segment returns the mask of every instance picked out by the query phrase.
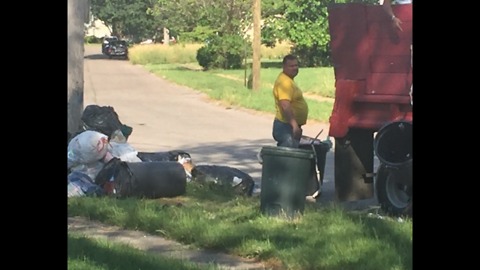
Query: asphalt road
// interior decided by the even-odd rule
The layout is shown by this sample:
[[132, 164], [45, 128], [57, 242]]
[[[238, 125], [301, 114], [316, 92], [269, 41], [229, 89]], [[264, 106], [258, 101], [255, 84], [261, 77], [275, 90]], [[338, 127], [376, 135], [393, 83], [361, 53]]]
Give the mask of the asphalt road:
[[[109, 59], [101, 54], [101, 46], [89, 46], [85, 47], [84, 76], [84, 106], [95, 104], [101, 106], [112, 106], [119, 116], [121, 122], [132, 127], [133, 131], [127, 142], [138, 151], [159, 151], [182, 150], [190, 153], [195, 164], [227, 165], [237, 168], [250, 174], [259, 185], [261, 179], [262, 166], [257, 159], [257, 153], [265, 146], [274, 146], [275, 143], [271, 135], [273, 115], [237, 108], [228, 108], [208, 99], [205, 95], [195, 90], [169, 82], [148, 72], [141, 66], [119, 59]], [[335, 202], [333, 149], [327, 153], [323, 190], [318, 203]], [[323, 129], [319, 139], [325, 139], [328, 133], [329, 124], [310, 121], [303, 127], [305, 136], [315, 137]], [[343, 203], [358, 209], [377, 205], [374, 199]]]

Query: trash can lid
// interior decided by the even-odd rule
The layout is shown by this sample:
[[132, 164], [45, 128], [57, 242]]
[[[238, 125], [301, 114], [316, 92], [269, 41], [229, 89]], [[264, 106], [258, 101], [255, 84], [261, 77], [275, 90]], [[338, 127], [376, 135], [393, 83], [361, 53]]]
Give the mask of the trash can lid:
[[304, 149], [288, 147], [276, 146], [266, 146], [261, 148], [261, 156], [268, 155], [278, 156], [282, 156], [298, 158], [310, 159], [314, 158], [314, 154], [313, 150], [309, 149]]

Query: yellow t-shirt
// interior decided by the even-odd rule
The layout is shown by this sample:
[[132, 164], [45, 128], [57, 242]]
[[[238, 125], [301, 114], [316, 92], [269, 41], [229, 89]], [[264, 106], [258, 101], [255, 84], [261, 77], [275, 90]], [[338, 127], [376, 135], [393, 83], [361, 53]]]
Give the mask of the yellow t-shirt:
[[276, 79], [275, 84], [273, 89], [273, 93], [275, 101], [276, 114], [276, 118], [281, 121], [286, 123], [287, 121], [283, 116], [281, 110], [279, 106], [279, 100], [289, 100], [291, 104], [294, 115], [298, 125], [302, 125], [306, 124], [307, 119], [308, 115], [308, 106], [299, 87], [295, 83], [292, 79], [282, 72], [281, 72]]

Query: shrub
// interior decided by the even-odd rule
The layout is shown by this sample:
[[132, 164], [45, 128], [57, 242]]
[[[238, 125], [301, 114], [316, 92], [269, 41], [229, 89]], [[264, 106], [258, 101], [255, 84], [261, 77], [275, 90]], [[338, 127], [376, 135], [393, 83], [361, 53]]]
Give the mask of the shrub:
[[91, 44], [95, 44], [100, 43], [103, 41], [99, 38], [96, 38], [98, 37], [91, 35], [93, 36], [85, 36], [84, 39], [84, 43]]
[[214, 52], [213, 52], [207, 48], [209, 47], [204, 46], [200, 48], [199, 48], [197, 52], [196, 58], [198, 62], [198, 64], [204, 68], [204, 70], [208, 70], [211, 65], [211, 63], [213, 63]]
[[240, 36], [238, 35], [227, 35], [222, 37], [216, 36], [212, 36], [206, 40], [206, 45], [199, 49], [196, 57], [199, 64], [201, 66], [206, 70], [214, 68], [229, 69], [237, 69], [242, 67], [243, 59], [249, 55], [251, 50], [251, 44]]

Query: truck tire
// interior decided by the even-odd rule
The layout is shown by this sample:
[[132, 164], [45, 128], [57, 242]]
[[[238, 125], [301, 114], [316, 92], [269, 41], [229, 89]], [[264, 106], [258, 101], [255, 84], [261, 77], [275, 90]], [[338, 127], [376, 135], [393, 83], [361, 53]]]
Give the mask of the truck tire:
[[412, 212], [412, 186], [403, 184], [398, 179], [400, 175], [395, 168], [390, 168], [384, 164], [380, 164], [378, 170], [377, 170], [375, 187], [377, 198], [381, 208], [387, 214], [395, 216], [411, 216]]

